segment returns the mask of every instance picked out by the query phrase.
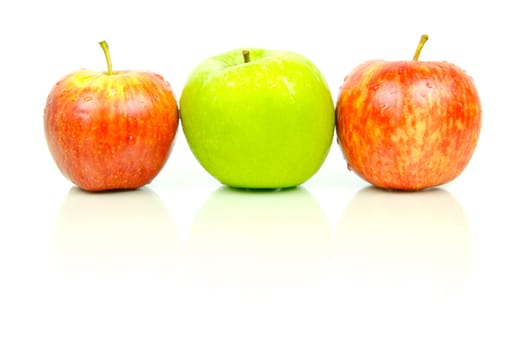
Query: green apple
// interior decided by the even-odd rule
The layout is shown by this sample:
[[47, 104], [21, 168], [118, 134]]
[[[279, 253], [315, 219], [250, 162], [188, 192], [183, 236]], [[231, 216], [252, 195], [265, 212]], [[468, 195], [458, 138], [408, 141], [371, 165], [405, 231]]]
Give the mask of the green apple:
[[183, 89], [180, 102], [182, 128], [190, 148], [196, 158], [206, 171], [222, 183], [231, 187], [259, 189], [274, 189], [298, 186], [314, 175], [324, 162], [331, 145], [335, 128], [334, 105], [330, 91], [322, 74], [311, 61], [298, 53], [263, 49], [239, 49], [223, 53], [205, 60], [191, 72]]

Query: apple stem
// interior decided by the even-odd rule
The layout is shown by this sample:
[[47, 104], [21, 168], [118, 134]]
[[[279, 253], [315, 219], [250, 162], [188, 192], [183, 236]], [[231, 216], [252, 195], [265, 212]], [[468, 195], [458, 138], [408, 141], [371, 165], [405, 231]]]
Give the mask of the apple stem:
[[425, 43], [428, 39], [428, 35], [427, 34], [423, 34], [417, 47], [414, 55], [413, 58], [414, 61], [418, 61], [421, 51]]
[[245, 49], [245, 50], [242, 51], [243, 59], [244, 59], [244, 63], [246, 63], [250, 62], [250, 51]]
[[106, 41], [103, 41], [99, 42], [99, 44], [102, 48], [106, 59], [107, 67], [107, 74], [109, 75], [113, 74], [112, 65], [110, 56], [109, 51], [109, 47]]

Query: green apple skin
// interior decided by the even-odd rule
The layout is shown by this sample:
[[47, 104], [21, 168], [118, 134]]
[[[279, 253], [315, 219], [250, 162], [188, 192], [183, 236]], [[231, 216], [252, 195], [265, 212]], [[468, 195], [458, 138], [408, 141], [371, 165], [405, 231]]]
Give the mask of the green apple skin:
[[190, 148], [196, 158], [206, 171], [222, 183], [231, 187], [254, 189], [274, 189], [294, 187], [302, 184], [316, 173], [324, 162], [331, 145], [335, 128], [334, 105], [330, 91], [323, 76], [313, 63], [299, 53], [261, 49], [248, 49], [251, 59], [246, 63], [242, 49], [236, 49], [210, 58], [204, 61], [191, 72], [181, 94], [180, 107], [182, 128]]

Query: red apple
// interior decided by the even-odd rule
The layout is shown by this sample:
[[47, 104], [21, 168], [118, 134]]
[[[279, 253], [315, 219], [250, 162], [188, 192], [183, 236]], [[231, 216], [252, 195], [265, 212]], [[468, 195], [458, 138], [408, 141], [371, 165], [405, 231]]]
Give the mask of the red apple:
[[371, 184], [385, 189], [406, 190], [419, 190], [444, 184], [454, 179], [464, 170], [471, 158], [477, 144], [481, 127], [481, 103], [473, 81], [463, 70], [451, 63], [434, 61], [417, 61], [428, 35], [423, 35], [412, 61], [392, 61], [374, 60], [365, 62], [357, 67], [346, 77], [340, 90], [336, 105], [336, 130], [339, 143], [349, 168]]
[[132, 70], [112, 71], [108, 45], [103, 40], [100, 44], [105, 53], [108, 71], [79, 70], [67, 75], [57, 82], [48, 96], [44, 114], [44, 126], [46, 139], [52, 156], [61, 172], [80, 188], [90, 191], [100, 191], [118, 189], [135, 189], [150, 183], [163, 167], [169, 156], [178, 126], [178, 108], [176, 99], [168, 82], [161, 76], [152, 72]]

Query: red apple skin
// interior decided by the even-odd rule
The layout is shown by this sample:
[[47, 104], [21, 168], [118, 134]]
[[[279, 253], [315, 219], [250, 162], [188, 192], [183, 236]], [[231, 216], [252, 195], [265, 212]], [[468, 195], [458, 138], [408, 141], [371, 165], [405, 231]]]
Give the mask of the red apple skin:
[[160, 171], [169, 157], [178, 125], [178, 108], [176, 99], [168, 82], [156, 73], [141, 71], [116, 71], [111, 74], [102, 71], [80, 70], [64, 77], [53, 87], [48, 97], [44, 112], [44, 126], [46, 139], [52, 156], [62, 174], [83, 190], [98, 191], [139, 188], [151, 182]]
[[415, 191], [444, 184], [456, 178], [464, 169], [470, 160], [478, 142], [481, 126], [481, 102], [473, 81], [462, 69], [448, 62], [402, 61], [389, 61], [376, 60], [365, 62], [357, 67], [345, 78], [336, 103], [336, 128], [337, 138], [349, 168], [374, 186], [387, 189]]

